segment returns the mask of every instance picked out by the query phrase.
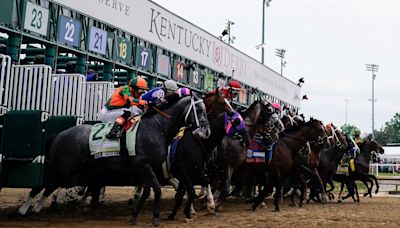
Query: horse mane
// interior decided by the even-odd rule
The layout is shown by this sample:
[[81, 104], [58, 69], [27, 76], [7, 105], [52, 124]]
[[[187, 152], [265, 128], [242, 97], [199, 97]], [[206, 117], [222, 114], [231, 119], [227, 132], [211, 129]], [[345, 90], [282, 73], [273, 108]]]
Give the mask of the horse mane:
[[310, 119], [310, 120], [306, 122], [302, 122], [298, 123], [298, 125], [293, 126], [289, 128], [286, 128], [285, 130], [280, 133], [279, 132], [279, 136], [290, 133], [294, 131], [296, 131], [306, 126], [310, 126], [313, 122], [318, 121], [317, 119]]
[[253, 111], [253, 110], [258, 103], [260, 103], [260, 101], [256, 100], [258, 101], [254, 101], [246, 110], [239, 114], [243, 115], [241, 116], [246, 116]]
[[210, 92], [208, 93], [204, 95], [203, 95], [202, 99], [206, 99], [212, 96], [217, 95], [217, 93], [214, 93]]
[[[162, 103], [155, 106], [157, 108], [162, 111], [168, 111], [165, 109], [168, 109], [176, 105], [186, 98], [191, 97], [189, 96], [185, 97], [184, 97], [175, 102], [171, 104], [166, 103]], [[158, 113], [158, 112], [154, 110], [154, 109], [150, 107], [143, 113], [142, 118], [149, 118]]]

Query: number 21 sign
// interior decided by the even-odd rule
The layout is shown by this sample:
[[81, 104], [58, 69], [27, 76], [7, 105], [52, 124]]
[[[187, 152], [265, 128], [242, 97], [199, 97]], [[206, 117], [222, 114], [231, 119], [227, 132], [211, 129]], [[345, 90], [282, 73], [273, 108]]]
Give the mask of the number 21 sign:
[[59, 20], [58, 41], [59, 43], [66, 44], [71, 46], [78, 47], [79, 45], [81, 31], [81, 27], [80, 22], [71, 18], [61, 15], [60, 14]]
[[107, 32], [98, 28], [92, 26], [90, 29], [89, 50], [100, 54], [105, 55], [106, 51], [107, 41]]

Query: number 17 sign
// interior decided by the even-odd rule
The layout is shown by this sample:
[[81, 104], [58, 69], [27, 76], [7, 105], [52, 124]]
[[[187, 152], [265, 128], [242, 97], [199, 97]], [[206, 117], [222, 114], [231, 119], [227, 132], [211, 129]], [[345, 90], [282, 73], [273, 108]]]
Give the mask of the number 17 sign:
[[96, 27], [92, 26], [90, 29], [89, 47], [89, 51], [92, 51], [100, 54], [105, 55], [106, 51], [107, 43], [107, 32]]

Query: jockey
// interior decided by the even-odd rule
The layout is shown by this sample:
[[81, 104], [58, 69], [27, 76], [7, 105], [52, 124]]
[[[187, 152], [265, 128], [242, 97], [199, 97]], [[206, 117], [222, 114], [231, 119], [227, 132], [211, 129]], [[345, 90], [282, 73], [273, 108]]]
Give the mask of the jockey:
[[175, 81], [171, 80], [166, 80], [163, 84], [162, 86], [154, 88], [146, 93], [141, 97], [141, 99], [147, 101], [148, 104], [156, 105], [162, 103], [173, 103], [179, 99], [180, 98], [184, 96], [190, 95], [190, 89], [184, 87], [179, 89]]
[[217, 91], [222, 95], [222, 94], [228, 99], [234, 99], [237, 95], [239, 90], [241, 90], [241, 85], [238, 81], [232, 80], [231, 80], [226, 87], [218, 88], [210, 92], [210, 94], [214, 94], [218, 92]]
[[115, 91], [109, 100], [108, 100], [103, 108], [99, 113], [99, 117], [102, 122], [111, 122], [115, 121], [114, 125], [110, 131], [111, 132], [105, 136], [109, 139], [114, 139], [119, 137], [120, 130], [122, 129], [127, 119], [131, 116], [136, 116], [142, 114], [142, 110], [138, 107], [147, 104], [144, 100], [140, 99], [141, 94], [148, 89], [147, 82], [144, 78], [140, 77], [135, 77], [129, 81], [127, 85], [122, 86], [115, 90]]

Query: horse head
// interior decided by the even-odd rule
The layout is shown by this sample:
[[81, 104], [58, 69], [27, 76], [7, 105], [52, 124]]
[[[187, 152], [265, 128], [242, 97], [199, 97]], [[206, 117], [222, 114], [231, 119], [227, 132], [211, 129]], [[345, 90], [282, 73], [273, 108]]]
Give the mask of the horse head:
[[310, 129], [309, 134], [308, 136], [310, 140], [310, 142], [316, 142], [321, 145], [324, 144], [329, 144], [328, 137], [326, 130], [326, 129], [321, 121], [318, 120], [313, 118], [310, 118], [310, 122], [309, 120], [306, 124]]
[[223, 93], [215, 92], [216, 93], [211, 93], [207, 94], [203, 97], [204, 103], [206, 107], [207, 112], [209, 112], [217, 114], [222, 113], [226, 111], [230, 111], [231, 107], [229, 107], [231, 106], [226, 104], [226, 98], [224, 94]]
[[205, 139], [209, 137], [211, 132], [207, 116], [206, 108], [203, 100], [195, 95], [191, 95], [193, 96], [188, 96], [181, 99], [178, 103], [179, 104], [185, 107], [184, 112], [183, 118], [185, 125], [191, 127], [189, 128], [194, 128], [193, 134]]
[[334, 123], [328, 123], [325, 127], [328, 135], [328, 139], [329, 143], [333, 143], [331, 144], [339, 148], [347, 148], [348, 145], [345, 134], [344, 133], [340, 131], [341, 130], [332, 124]]

